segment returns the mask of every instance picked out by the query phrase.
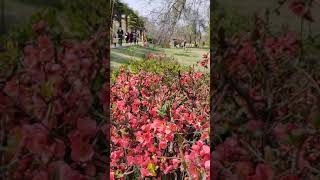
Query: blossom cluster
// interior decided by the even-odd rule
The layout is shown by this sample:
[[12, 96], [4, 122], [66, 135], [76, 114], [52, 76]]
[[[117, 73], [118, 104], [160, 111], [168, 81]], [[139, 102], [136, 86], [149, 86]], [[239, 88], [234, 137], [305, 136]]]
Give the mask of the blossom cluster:
[[165, 55], [167, 54], [161, 53], [146, 53], [145, 56], [145, 58], [143, 59], [148, 60], [153, 60], [162, 61], [167, 60], [170, 58]]
[[[319, 64], [314, 62], [307, 54], [309, 50], [302, 51], [303, 37], [297, 33], [289, 32], [273, 33], [266, 28], [268, 24], [264, 19], [257, 17], [254, 28], [250, 33], [246, 32], [238, 36], [226, 37], [219, 42], [220, 47], [224, 47], [223, 51], [218, 49], [212, 58], [217, 65], [211, 69], [213, 73], [213, 98], [216, 108], [212, 113], [213, 117], [212, 127], [214, 132], [213, 140], [212, 166], [214, 174], [210, 174], [213, 179], [244, 179], [249, 180], [254, 179], [261, 180], [278, 179], [283, 180], [318, 179], [320, 164], [316, 162], [320, 159], [319, 153], [320, 147], [316, 144], [319, 140], [319, 112], [318, 101], [319, 91], [314, 89], [319, 87], [319, 74], [314, 70]], [[298, 6], [295, 1], [289, 1], [292, 6]], [[300, 18], [306, 18], [305, 14]], [[223, 70], [219, 69], [224, 66]]]
[[35, 37], [30, 39], [26, 44], [23, 50], [21, 60], [16, 71], [7, 80], [0, 95], [1, 129], [5, 129], [7, 146], [3, 154], [5, 169], [3, 176], [9, 179], [40, 179], [45, 180], [51, 177], [59, 177], [59, 179], [89, 179], [94, 177], [105, 178], [106, 165], [100, 162], [106, 162], [103, 152], [103, 146], [98, 145], [101, 140], [101, 134], [105, 133], [105, 127], [103, 121], [98, 121], [91, 113], [95, 98], [92, 86], [102, 66], [102, 61], [99, 57], [99, 39], [107, 36], [104, 32], [96, 37], [80, 42], [75, 42], [64, 40], [54, 42], [46, 22], [41, 21], [33, 26]]
[[111, 179], [116, 178], [124, 178], [137, 173], [141, 177], [159, 177], [176, 173], [181, 174], [184, 172], [186, 177], [194, 179], [199, 179], [203, 178], [210, 179], [210, 158], [209, 135], [210, 122], [209, 121], [209, 90], [208, 75], [200, 72], [193, 71], [182, 73], [178, 76], [171, 74], [162, 75], [156, 73], [146, 72], [142, 70], [135, 74], [125, 69], [121, 69], [120, 72], [111, 89], [112, 115], [111, 139], [112, 143], [111, 148]]

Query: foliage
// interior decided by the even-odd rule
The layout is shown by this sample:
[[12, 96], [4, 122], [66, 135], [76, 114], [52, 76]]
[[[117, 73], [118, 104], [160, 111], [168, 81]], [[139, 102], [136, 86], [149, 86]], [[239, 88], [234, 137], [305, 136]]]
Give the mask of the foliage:
[[17, 1], [29, 4], [41, 6], [45, 6], [49, 7], [47, 6], [61, 7], [61, 0], [17, 0]]
[[114, 3], [113, 8], [113, 18], [120, 23], [123, 18], [123, 14], [127, 18], [129, 17], [128, 25], [130, 28], [139, 30], [144, 28], [144, 21], [142, 17], [141, 17], [124, 3], [123, 3], [119, 0], [114, 0], [113, 3]]
[[121, 66], [121, 68], [119, 69], [114, 70], [111, 77], [112, 82], [114, 82], [119, 74], [120, 73], [120, 69], [124, 69], [129, 71], [131, 73], [136, 74], [140, 72], [140, 71], [144, 71], [161, 75], [165, 75], [166, 72], [170, 72], [170, 73], [175, 75], [178, 76], [179, 72], [187, 72], [189, 68], [180, 65], [175, 61], [171, 59], [161, 59], [160, 61], [155, 59], [146, 59], [142, 61], [140, 60], [132, 60], [126, 65]]
[[210, 149], [208, 145], [209, 141], [209, 96], [208, 75], [190, 69], [190, 71], [180, 71], [181, 68], [177, 63], [169, 61], [149, 60], [132, 62], [127, 68], [121, 68], [111, 88], [112, 114], [111, 138], [112, 142], [111, 149], [111, 179], [118, 178], [122, 179], [127, 178], [132, 179], [137, 176], [144, 177], [155, 177], [160, 178], [165, 176], [172, 179], [175, 177], [188, 177], [192, 179], [210, 179]]
[[102, 0], [80, 0], [74, 1], [66, 0], [62, 0], [64, 8], [65, 13], [67, 17], [66, 19], [67, 23], [63, 25], [70, 25], [71, 32], [77, 32], [80, 38], [87, 38], [94, 33], [101, 30], [98, 28], [106, 27], [107, 21], [110, 21], [111, 16], [110, 5], [110, 1]]
[[[40, 4], [46, 5], [39, 10], [35, 12], [27, 22], [18, 25], [11, 28], [8, 35], [5, 39], [7, 41], [18, 41], [19, 44], [24, 43], [30, 39], [26, 39], [32, 36], [31, 26], [40, 20], [45, 20], [52, 32], [56, 33], [54, 36], [62, 35], [69, 38], [81, 39], [85, 39], [89, 38], [92, 34], [98, 31], [100, 26], [106, 26], [107, 22], [111, 18], [110, 6], [109, 2], [102, 0], [84, 0], [74, 1], [64, 0], [52, 1], [48, 2], [46, 1], [38, 0]], [[25, 3], [32, 3], [28, 1]]]
[[[244, 31], [248, 31], [252, 28], [254, 24], [252, 22], [253, 18], [248, 16], [245, 16], [241, 15], [235, 11], [231, 8], [226, 8], [221, 5], [218, 1], [214, 1], [214, 3], [210, 6], [212, 6], [212, 10], [210, 16], [210, 24], [214, 24], [216, 25], [211, 28], [210, 27], [211, 35], [215, 35], [219, 33], [219, 29], [221, 24], [223, 24], [224, 32], [226, 36], [239, 35], [239, 33], [243, 33]], [[218, 42], [214, 38], [214, 36], [211, 36], [212, 40], [210, 41], [215, 44]]]
[[144, 22], [143, 18], [133, 13], [131, 13], [129, 22], [127, 23], [129, 23], [129, 27], [132, 29], [135, 29], [140, 30], [144, 29]]
[[104, 74], [103, 61], [108, 61], [106, 51], [108, 37], [106, 32], [97, 32], [87, 39], [82, 41], [75, 39], [67, 39], [57, 35], [50, 21], [41, 20], [24, 31], [17, 33], [23, 37], [20, 45], [16, 46], [15, 41], [9, 41], [6, 50], [0, 54], [12, 63], [6, 63], [11, 68], [5, 74], [1, 74], [0, 111], [1, 124], [0, 173], [3, 179], [49, 179], [49, 177], [59, 177], [63, 179], [80, 179], [105, 178], [108, 155], [108, 146], [105, 142], [105, 138], [108, 132], [106, 126], [103, 106], [106, 102], [106, 96], [104, 91], [100, 91], [105, 80], [100, 74]]
[[[303, 38], [303, 31], [298, 33], [290, 32], [283, 32], [279, 34], [274, 34], [269, 31], [266, 20], [256, 16], [254, 27], [249, 32], [245, 31], [238, 35], [231, 35], [224, 32], [223, 23], [216, 34], [217, 44], [216, 50], [213, 54], [213, 61], [211, 65], [214, 95], [212, 101], [213, 132], [212, 139], [213, 174], [213, 179], [282, 179], [319, 179], [319, 147], [316, 142], [319, 141], [319, 100], [320, 96], [318, 62], [304, 49]], [[307, 21], [312, 20], [306, 4], [302, 1], [288, 1], [288, 7], [292, 9], [293, 13]]]

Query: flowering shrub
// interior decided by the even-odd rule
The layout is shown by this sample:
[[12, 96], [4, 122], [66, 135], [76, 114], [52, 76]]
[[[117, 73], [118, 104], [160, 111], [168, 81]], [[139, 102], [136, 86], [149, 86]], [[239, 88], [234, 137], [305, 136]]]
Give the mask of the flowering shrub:
[[105, 44], [100, 39], [106, 39], [106, 33], [100, 33], [90, 39], [79, 42], [63, 40], [55, 42], [45, 22], [41, 21], [33, 26], [36, 37], [28, 42], [24, 48], [20, 63], [16, 65], [15, 72], [6, 77], [0, 93], [1, 131], [1, 156], [1, 176], [5, 179], [50, 179], [54, 177], [67, 180], [80, 179], [106, 178], [106, 146], [105, 141], [106, 127], [104, 122], [103, 113], [97, 94], [102, 86], [103, 80], [99, 81], [101, 74], [102, 58], [99, 53], [105, 49]]
[[210, 61], [210, 57], [208, 53], [207, 54], [203, 54], [202, 58], [198, 63], [199, 66], [206, 68], [208, 68], [208, 65]]
[[[170, 177], [189, 177], [192, 179], [210, 179], [210, 170], [209, 125], [209, 96], [208, 75], [191, 70], [188, 72], [183, 70], [180, 75], [170, 71], [149, 72], [142, 69], [134, 73], [122, 67], [111, 89], [112, 113], [112, 117], [111, 138], [112, 142], [111, 149], [111, 179], [128, 177], [132, 179], [137, 176], [144, 177], [155, 177], [158, 179], [165, 176]], [[168, 68], [162, 64], [157, 67]], [[168, 64], [168, 62], [162, 62], [161, 63]]]
[[[244, 179], [248, 180], [295, 179], [319, 179], [319, 153], [320, 148], [317, 144], [319, 137], [319, 104], [320, 85], [318, 69], [320, 63], [315, 61], [308, 54], [307, 50], [303, 48], [303, 33], [285, 32], [273, 35], [264, 19], [256, 18], [254, 29], [249, 34], [244, 33], [239, 36], [224, 36], [222, 27], [218, 36], [218, 43], [211, 66], [214, 95], [212, 116], [213, 120], [212, 127], [214, 133], [212, 137], [212, 157], [213, 179]], [[301, 4], [296, 1], [289, 1], [289, 5], [297, 15], [306, 18], [306, 10], [300, 10]]]
[[155, 60], [160, 61], [173, 59], [168, 57], [167, 58], [166, 54], [162, 53], [146, 53], [145, 56], [145, 60]]

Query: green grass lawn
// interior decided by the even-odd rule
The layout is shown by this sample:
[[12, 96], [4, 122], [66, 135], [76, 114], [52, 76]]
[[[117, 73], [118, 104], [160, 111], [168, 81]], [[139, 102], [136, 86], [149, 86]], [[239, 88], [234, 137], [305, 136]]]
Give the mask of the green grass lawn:
[[145, 54], [150, 52], [159, 53], [165, 53], [168, 57], [172, 57], [179, 63], [186, 66], [191, 66], [195, 64], [201, 59], [202, 55], [203, 54], [209, 52], [209, 49], [191, 48], [185, 51], [184, 49], [180, 48], [147, 48], [140, 46], [128, 46], [130, 47], [116, 48], [111, 49], [111, 67], [112, 69], [117, 68], [122, 65], [127, 63], [131, 60], [143, 60], [145, 56]]

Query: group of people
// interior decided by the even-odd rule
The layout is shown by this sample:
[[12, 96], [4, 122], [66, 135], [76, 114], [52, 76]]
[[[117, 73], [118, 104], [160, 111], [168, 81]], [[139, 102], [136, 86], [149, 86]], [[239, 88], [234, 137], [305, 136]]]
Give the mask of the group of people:
[[[178, 47], [186, 49], [187, 47], [187, 42], [186, 40], [174, 39], [173, 40], [173, 47], [178, 48]], [[190, 42], [189, 47], [193, 47], [198, 48], [201, 46], [197, 43], [201, 43], [199, 42], [194, 42], [194, 44], [191, 44]], [[202, 47], [206, 46], [205, 45], [205, 41], [202, 41]]]
[[113, 43], [116, 48], [117, 42], [121, 47], [124, 39], [126, 43], [131, 43], [129, 44], [135, 43], [133, 44], [138, 44], [140, 35], [139, 34], [136, 30], [129, 32], [124, 33], [124, 32], [121, 27], [120, 27], [117, 32], [117, 35], [114, 35], [113, 38]]

